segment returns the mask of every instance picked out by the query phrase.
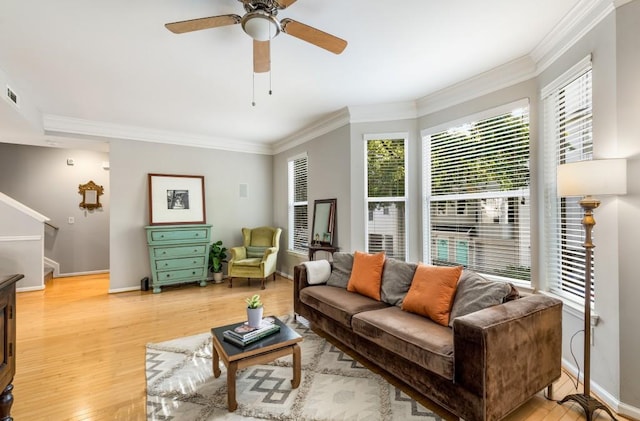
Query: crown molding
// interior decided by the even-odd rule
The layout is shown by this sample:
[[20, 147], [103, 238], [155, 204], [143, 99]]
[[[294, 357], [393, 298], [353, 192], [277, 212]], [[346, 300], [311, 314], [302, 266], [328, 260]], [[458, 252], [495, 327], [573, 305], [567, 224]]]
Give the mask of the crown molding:
[[545, 38], [531, 51], [530, 56], [537, 65], [536, 75], [545, 70], [563, 54], [590, 31], [617, 7], [630, 1], [631, 0], [620, 0], [616, 2], [611, 0], [582, 0], [573, 7]]
[[485, 95], [530, 79], [535, 76], [535, 72], [536, 66], [529, 56], [525, 56], [450, 86], [423, 97], [417, 100], [417, 116], [424, 116]]
[[168, 131], [100, 122], [61, 116], [46, 114], [43, 117], [43, 124], [45, 132], [99, 137], [103, 138], [120, 139], [185, 146], [250, 153], [270, 155], [272, 151], [269, 145], [247, 142], [234, 139], [204, 136], [196, 134]]
[[351, 123], [376, 122], [395, 120], [414, 119], [418, 116], [417, 112], [416, 101], [412, 101], [378, 104], [350, 106], [348, 107]]
[[614, 7], [617, 8], [622, 6], [634, 0], [613, 0]]
[[323, 119], [292, 134], [274, 144], [271, 152], [275, 155], [299, 145], [344, 126], [350, 123], [350, 118], [349, 109], [345, 107], [331, 114]]

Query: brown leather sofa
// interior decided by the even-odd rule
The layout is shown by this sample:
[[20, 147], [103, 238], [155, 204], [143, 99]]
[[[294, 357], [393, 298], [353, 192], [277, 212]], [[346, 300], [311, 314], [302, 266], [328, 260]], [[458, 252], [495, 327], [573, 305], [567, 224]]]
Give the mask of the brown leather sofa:
[[294, 268], [294, 312], [309, 321], [313, 329], [337, 341], [396, 380], [467, 421], [490, 421], [502, 419], [541, 390], [551, 385], [561, 374], [561, 301], [541, 294], [532, 294], [471, 313], [454, 319], [451, 327], [442, 326], [425, 317], [404, 311], [398, 306], [371, 299], [338, 286], [320, 285], [308, 285], [306, 266], [300, 265]]

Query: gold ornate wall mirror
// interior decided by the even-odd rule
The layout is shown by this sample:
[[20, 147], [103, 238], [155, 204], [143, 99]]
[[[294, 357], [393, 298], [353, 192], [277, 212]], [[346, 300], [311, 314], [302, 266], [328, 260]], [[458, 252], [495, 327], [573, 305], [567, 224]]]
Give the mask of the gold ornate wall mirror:
[[311, 244], [315, 245], [332, 246], [334, 241], [335, 219], [336, 205], [337, 199], [324, 199], [320, 200], [315, 200], [313, 219]]
[[89, 183], [79, 185], [79, 192], [82, 196], [83, 200], [79, 205], [82, 209], [83, 208], [91, 210], [102, 207], [102, 204], [100, 202], [100, 197], [104, 191], [103, 187], [96, 184], [92, 181], [87, 182]]

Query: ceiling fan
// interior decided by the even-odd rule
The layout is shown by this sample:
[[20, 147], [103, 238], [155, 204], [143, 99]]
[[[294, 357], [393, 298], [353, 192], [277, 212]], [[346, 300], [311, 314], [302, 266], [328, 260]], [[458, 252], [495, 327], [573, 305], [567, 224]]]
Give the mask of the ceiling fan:
[[253, 38], [253, 49], [254, 73], [261, 73], [270, 71], [270, 40], [277, 36], [280, 32], [290, 35], [336, 54], [340, 54], [347, 47], [347, 41], [307, 25], [288, 18], [280, 20], [276, 17], [279, 11], [291, 6], [297, 0], [237, 0], [242, 3], [246, 12], [243, 16], [233, 14], [221, 15], [164, 24], [166, 28], [172, 32], [177, 34], [225, 26], [240, 24], [245, 32]]

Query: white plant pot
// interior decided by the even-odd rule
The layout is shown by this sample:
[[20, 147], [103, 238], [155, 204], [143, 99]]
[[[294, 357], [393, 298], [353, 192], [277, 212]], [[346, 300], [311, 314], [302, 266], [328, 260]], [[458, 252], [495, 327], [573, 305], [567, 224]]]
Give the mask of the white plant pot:
[[251, 309], [253, 308], [247, 308], [247, 317], [248, 325], [251, 327], [259, 327], [263, 317], [263, 307], [258, 307], [260, 308]]
[[214, 283], [218, 284], [223, 282], [223, 272], [213, 272], [213, 279]]

